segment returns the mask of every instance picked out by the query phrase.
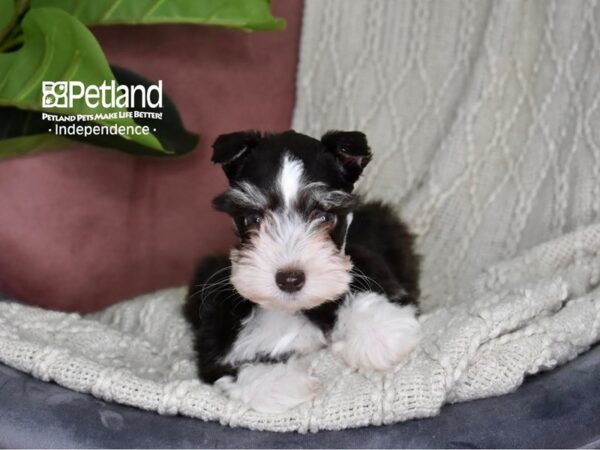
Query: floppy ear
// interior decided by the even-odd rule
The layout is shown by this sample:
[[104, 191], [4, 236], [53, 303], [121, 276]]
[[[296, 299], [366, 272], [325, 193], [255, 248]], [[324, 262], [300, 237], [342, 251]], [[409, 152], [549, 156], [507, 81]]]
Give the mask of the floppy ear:
[[261, 138], [260, 133], [255, 131], [243, 131], [220, 135], [215, 141], [212, 146], [213, 150], [212, 162], [221, 164], [222, 168], [230, 182], [235, 178], [245, 159], [250, 152], [250, 150], [258, 144]]
[[366, 137], [362, 132], [354, 131], [347, 132], [341, 131], [329, 131], [321, 137], [321, 141], [325, 148], [335, 156], [339, 163], [343, 174], [347, 181], [352, 184], [359, 178], [363, 170], [370, 161], [372, 157]]

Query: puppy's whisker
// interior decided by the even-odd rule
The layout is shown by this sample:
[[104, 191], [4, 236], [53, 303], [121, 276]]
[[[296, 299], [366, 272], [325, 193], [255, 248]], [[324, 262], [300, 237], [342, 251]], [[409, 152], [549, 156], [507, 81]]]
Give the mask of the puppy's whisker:
[[368, 290], [369, 288], [368, 284], [359, 276], [353, 275], [353, 282], [355, 282], [360, 289], [364, 290]]
[[361, 290], [368, 290], [370, 289], [370, 285], [360, 277], [358, 276], [353, 278], [353, 281], [356, 282], [356, 283]]
[[228, 283], [226, 284], [222, 284], [213, 286], [207, 289], [203, 295], [203, 298], [209, 298], [219, 293], [221, 293], [234, 290], [232, 286], [228, 285]]
[[237, 295], [237, 300], [235, 304], [232, 309], [232, 315], [236, 311], [238, 307], [246, 301], [247, 300], [243, 298], [238, 295], [235, 294], [237, 294], [237, 290], [236, 292], [227, 298], [229, 299], [233, 297], [235, 298]]
[[205, 282], [197, 286], [199, 286], [209, 284], [210, 280], [214, 278], [216, 276], [226, 271], [230, 270], [230, 268], [228, 267], [224, 267], [214, 272], [212, 275], [207, 278]]
[[[228, 267], [224, 267], [212, 274], [203, 284], [203, 286], [201, 290], [201, 296], [203, 296], [205, 291], [206, 287], [212, 279], [218, 275], [228, 271], [231, 269]], [[224, 278], [229, 278], [228, 276]]]
[[367, 290], [373, 290], [373, 286], [381, 288], [374, 280], [366, 276], [354, 274], [359, 278], [356, 279], [360, 280], [360, 283], [362, 283], [364, 289]]
[[377, 287], [382, 291], [380, 292], [385, 292], [385, 291], [381, 285], [375, 280], [371, 277], [367, 276], [363, 271], [356, 267], [354, 267], [351, 272], [352, 276], [357, 276], [361, 279], [365, 281], [367, 283], [369, 290], [371, 287], [371, 283]]
[[[194, 285], [194, 287], [202, 288], [189, 296], [190, 299], [194, 298], [199, 295], [200, 295], [203, 302], [207, 294], [212, 291], [216, 288], [221, 286], [226, 287], [230, 284], [229, 280], [229, 276], [224, 277], [215, 281], [216, 282], [209, 283], [208, 281], [216, 276], [221, 272], [229, 269], [227, 268], [218, 271], [213, 274], [208, 278], [206, 282]], [[233, 289], [232, 285], [228, 289]]]
[[203, 294], [201, 294], [205, 297], [208, 297], [218, 292], [223, 292], [229, 290], [233, 290], [233, 285], [232, 287], [228, 279], [222, 282], [216, 283], [212, 285], [205, 288]]

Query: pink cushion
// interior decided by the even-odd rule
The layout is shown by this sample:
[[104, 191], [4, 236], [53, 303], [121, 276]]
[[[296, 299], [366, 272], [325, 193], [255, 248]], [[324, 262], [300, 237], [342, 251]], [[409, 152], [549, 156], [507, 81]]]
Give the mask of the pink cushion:
[[301, 0], [273, 2], [274, 14], [287, 19], [287, 29], [282, 32], [253, 34], [220, 28], [177, 25], [126, 27], [97, 27], [94, 31], [111, 62], [136, 71], [150, 79], [162, 79], [166, 91], [178, 107], [187, 128], [201, 134], [201, 144], [194, 154], [173, 161], [136, 158], [113, 151], [77, 145], [71, 149], [0, 161], [0, 290], [37, 305], [65, 310], [92, 311], [132, 296], [164, 287], [187, 283], [198, 257], [227, 249], [235, 241], [230, 220], [210, 209], [210, 199], [225, 188], [226, 181], [219, 168], [210, 163], [210, 145], [218, 134], [242, 129], [281, 130], [289, 128], [293, 104], [302, 7]]

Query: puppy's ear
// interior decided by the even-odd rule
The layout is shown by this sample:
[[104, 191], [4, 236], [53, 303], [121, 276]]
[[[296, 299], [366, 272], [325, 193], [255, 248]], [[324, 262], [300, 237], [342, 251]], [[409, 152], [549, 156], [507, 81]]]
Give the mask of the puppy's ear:
[[347, 181], [352, 185], [359, 178], [363, 170], [370, 161], [372, 157], [366, 137], [362, 132], [354, 131], [347, 132], [341, 131], [330, 131], [322, 136], [321, 141], [325, 148], [335, 156], [339, 163], [343, 174]]
[[253, 131], [244, 131], [220, 135], [215, 141], [212, 146], [213, 150], [212, 162], [220, 164], [230, 182], [235, 178], [244, 161], [254, 147], [257, 146], [261, 139], [260, 133]]

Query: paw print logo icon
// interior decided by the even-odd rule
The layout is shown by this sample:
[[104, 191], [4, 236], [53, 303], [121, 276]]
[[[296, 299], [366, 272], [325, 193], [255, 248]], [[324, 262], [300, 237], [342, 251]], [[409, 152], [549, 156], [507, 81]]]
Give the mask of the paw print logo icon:
[[68, 106], [67, 83], [63, 81], [53, 82], [44, 81], [42, 84], [42, 106], [49, 108], [59, 108]]

